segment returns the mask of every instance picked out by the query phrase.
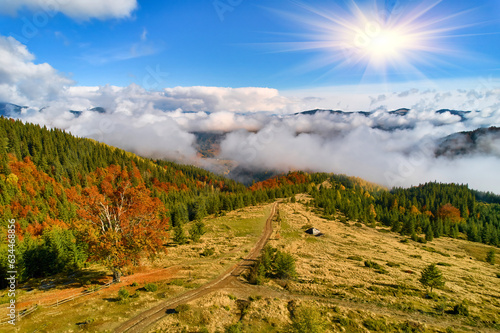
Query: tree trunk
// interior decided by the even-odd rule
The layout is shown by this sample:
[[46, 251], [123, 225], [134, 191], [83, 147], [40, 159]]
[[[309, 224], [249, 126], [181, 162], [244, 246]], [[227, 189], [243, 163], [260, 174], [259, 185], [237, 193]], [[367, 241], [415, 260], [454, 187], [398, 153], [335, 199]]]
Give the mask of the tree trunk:
[[117, 269], [114, 269], [113, 272], [113, 283], [119, 283], [120, 281], [121, 276], [121, 272]]

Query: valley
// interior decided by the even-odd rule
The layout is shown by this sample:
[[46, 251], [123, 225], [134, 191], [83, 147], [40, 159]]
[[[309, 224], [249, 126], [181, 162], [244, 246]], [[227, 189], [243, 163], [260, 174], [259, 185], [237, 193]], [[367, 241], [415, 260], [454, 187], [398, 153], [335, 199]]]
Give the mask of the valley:
[[[166, 255], [124, 277], [122, 283], [87, 297], [61, 305], [55, 310], [41, 308], [21, 321], [20, 331], [31, 331], [41, 327], [41, 331], [72, 332], [78, 327], [87, 331], [148, 332], [222, 332], [232, 325], [244, 332], [280, 332], [293, 323], [291, 307], [297, 312], [307, 308], [305, 316], [310, 316], [321, 332], [471, 332], [498, 332], [498, 309], [500, 305], [499, 266], [486, 263], [483, 258], [491, 247], [456, 239], [442, 238], [423, 244], [398, 235], [379, 225], [372, 227], [351, 221], [327, 220], [318, 216], [309, 206], [310, 196], [299, 194], [295, 203], [286, 200], [277, 205], [280, 222], [273, 220], [273, 233], [268, 245], [293, 254], [296, 261], [297, 278], [289, 280], [270, 279], [262, 285], [252, 285], [236, 271], [226, 283], [214, 278], [225, 271], [223, 278], [233, 271], [236, 263], [244, 257], [251, 256], [250, 250], [262, 231], [273, 205], [245, 208], [218, 218], [210, 216], [204, 219], [209, 231], [196, 243], [170, 247]], [[442, 272], [446, 282], [443, 288], [429, 293], [418, 281], [422, 267], [435, 262]], [[123, 287], [136, 296], [123, 304], [115, 299], [118, 289]], [[303, 232], [312, 224], [325, 235], [316, 238]], [[141, 291], [146, 283], [156, 283], [159, 289], [152, 293]], [[468, 314], [453, 314], [456, 304], [466, 304]], [[19, 298], [36, 298], [54, 291], [27, 293]], [[214, 253], [207, 257], [199, 256], [207, 248], [214, 248]], [[367, 260], [381, 265], [377, 269], [366, 267]], [[132, 327], [140, 318], [149, 325]], [[60, 292], [66, 289], [63, 283], [54, 288]]]
[[[499, 330], [500, 270], [494, 259], [500, 240], [499, 226], [500, 196], [472, 190], [467, 185], [428, 183], [413, 187], [388, 189], [360, 178], [328, 173], [291, 172], [275, 176], [262, 174], [263, 179], [248, 186], [192, 166], [145, 158], [92, 140], [73, 137], [65, 132], [0, 118], [0, 140], [4, 143], [0, 151], [0, 209], [6, 219], [1, 226], [6, 233], [8, 221], [15, 220], [19, 281], [15, 299], [19, 316], [15, 328], [17, 332], [341, 332], [494, 332]], [[420, 281], [423, 269], [432, 264], [445, 282], [430, 290]], [[8, 246], [3, 243], [0, 267], [4, 275], [9, 271]], [[5, 288], [0, 292], [0, 307], [6, 311], [11, 298]], [[322, 235], [316, 237], [304, 231], [317, 228]], [[4, 318], [0, 331], [12, 331]]]

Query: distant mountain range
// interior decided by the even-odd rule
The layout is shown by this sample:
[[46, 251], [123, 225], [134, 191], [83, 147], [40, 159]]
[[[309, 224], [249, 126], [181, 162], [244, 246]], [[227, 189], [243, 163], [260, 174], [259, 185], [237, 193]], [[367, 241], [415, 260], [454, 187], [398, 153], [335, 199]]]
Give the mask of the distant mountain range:
[[[0, 102], [0, 116], [9, 117], [16, 117], [21, 114], [24, 109], [28, 109], [30, 107], [28, 106], [22, 106], [10, 103], [2, 102]], [[102, 107], [95, 107], [87, 110], [91, 112], [106, 113], [106, 109]], [[69, 110], [70, 114], [71, 113], [77, 117], [81, 116], [81, 114], [85, 111], [81, 111]], [[41, 108], [38, 112], [42, 112], [45, 108]]]
[[[352, 111], [348, 112], [340, 110], [318, 109], [304, 111], [293, 114], [296, 115], [314, 115], [318, 113], [325, 112], [332, 114], [343, 115], [350, 115], [357, 114], [362, 115], [367, 117], [375, 113], [375, 111]], [[441, 109], [434, 112], [437, 114], [443, 114], [447, 113], [461, 117], [462, 121], [466, 121], [466, 115], [471, 113], [471, 111], [464, 111], [445, 109]], [[405, 108], [401, 108], [396, 110], [391, 111], [387, 111], [387, 113], [400, 116], [407, 116], [410, 111], [410, 109]]]
[[[314, 115], [320, 113], [328, 113], [338, 115], [353, 115], [358, 114], [367, 117], [373, 115], [376, 111], [348, 111], [325, 109], [315, 109], [300, 112], [289, 115], [289, 116], [310, 115]], [[23, 109], [28, 109], [28, 106], [20, 106], [15, 104], [4, 102], [0, 102], [0, 116], [15, 116], [21, 113]], [[447, 113], [458, 116], [464, 121], [466, 120], [467, 116], [472, 111], [465, 111], [445, 109], [435, 111], [436, 114], [443, 114]], [[72, 113], [75, 117], [79, 117], [85, 112], [107, 113], [107, 111], [104, 107], [96, 106], [98, 107], [93, 107], [86, 110], [69, 110], [68, 112]], [[405, 117], [412, 110], [405, 108], [402, 108], [386, 112], [389, 114]], [[193, 111], [184, 111], [184, 113], [193, 113]], [[42, 112], [44, 108], [43, 108], [38, 111]], [[210, 111], [205, 113], [211, 113]]]
[[459, 156], [475, 154], [490, 155], [500, 157], [500, 127], [491, 127], [487, 128], [480, 128], [473, 131], [466, 131], [452, 134], [442, 139], [438, 147], [435, 152], [436, 156], [446, 156], [451, 158]]
[[[500, 127], [491, 127], [489, 128], [479, 128], [473, 131], [462, 132], [453, 134], [443, 138], [437, 143], [437, 147], [435, 151], [435, 156], [453, 158], [466, 155], [480, 154], [487, 155], [491, 155], [500, 157]], [[205, 131], [192, 132], [196, 138], [196, 147], [201, 157], [208, 158], [216, 158], [220, 150], [220, 144], [225, 138], [227, 133], [221, 132]], [[277, 117], [283, 117], [287, 118], [303, 116], [313, 116], [322, 113], [326, 113], [338, 116], [347, 116], [360, 115], [366, 117], [374, 116], [378, 111], [348, 111], [325, 109], [315, 109]], [[23, 111], [29, 108], [28, 106], [22, 106], [11, 103], [2, 102], [0, 105], [0, 116], [17, 118]], [[413, 127], [412, 122], [394, 123], [379, 122], [374, 118], [373, 128], [385, 131], [392, 131], [408, 129]], [[435, 110], [435, 114], [447, 114], [460, 117], [460, 122], [466, 122], [468, 115], [473, 111], [466, 111], [446, 109]], [[69, 110], [76, 118], [80, 117], [84, 112], [96, 112], [102, 114], [107, 113], [106, 108], [97, 106], [84, 110]], [[407, 108], [394, 109], [385, 113], [401, 117], [407, 117], [411, 110]], [[244, 174], [248, 170], [241, 170]], [[44, 107], [38, 111], [43, 112]], [[184, 113], [191, 113], [189, 110]]]
[[15, 104], [0, 102], [0, 116], [6, 116], [4, 117], [19, 115], [23, 111], [21, 110], [29, 108], [26, 106], [20, 106]]

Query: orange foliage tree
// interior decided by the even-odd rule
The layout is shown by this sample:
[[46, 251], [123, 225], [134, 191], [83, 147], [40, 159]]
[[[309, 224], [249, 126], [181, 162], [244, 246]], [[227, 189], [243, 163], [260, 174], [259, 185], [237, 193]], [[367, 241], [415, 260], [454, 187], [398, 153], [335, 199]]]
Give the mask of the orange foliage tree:
[[99, 169], [87, 178], [88, 186], [83, 189], [79, 188], [71, 188], [67, 196], [79, 201], [79, 208], [77, 212], [79, 218], [75, 226], [80, 232], [83, 239], [88, 245], [90, 259], [103, 263], [113, 271], [113, 280], [119, 283], [122, 267], [131, 264], [136, 264], [142, 255], [155, 256], [162, 248], [168, 236], [168, 221], [166, 217], [166, 210], [160, 200], [151, 196], [142, 179], [136, 169], [129, 171], [114, 165], [104, 169]]
[[461, 221], [461, 217], [460, 210], [449, 203], [447, 203], [438, 209], [437, 216], [439, 218], [443, 219], [449, 218], [452, 222], [456, 223]]

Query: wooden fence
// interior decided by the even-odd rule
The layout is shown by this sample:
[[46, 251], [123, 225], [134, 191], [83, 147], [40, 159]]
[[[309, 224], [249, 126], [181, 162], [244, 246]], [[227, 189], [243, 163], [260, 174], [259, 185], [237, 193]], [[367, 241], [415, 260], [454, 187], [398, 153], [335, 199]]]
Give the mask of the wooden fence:
[[[54, 303], [42, 306], [48, 308], [52, 308], [66, 303], [85, 296], [95, 293], [103, 289], [109, 288], [112, 283], [114, 282], [110, 282], [91, 290], [86, 290], [80, 293], [72, 295], [64, 299], [58, 300]], [[19, 311], [17, 315], [16, 321], [34, 312], [41, 307], [38, 303], [33, 306], [23, 310]], [[7, 318], [0, 321], [0, 325], [7, 324], [12, 318]]]

